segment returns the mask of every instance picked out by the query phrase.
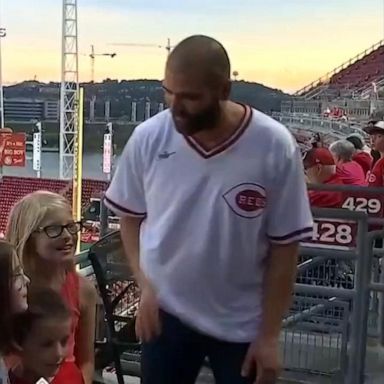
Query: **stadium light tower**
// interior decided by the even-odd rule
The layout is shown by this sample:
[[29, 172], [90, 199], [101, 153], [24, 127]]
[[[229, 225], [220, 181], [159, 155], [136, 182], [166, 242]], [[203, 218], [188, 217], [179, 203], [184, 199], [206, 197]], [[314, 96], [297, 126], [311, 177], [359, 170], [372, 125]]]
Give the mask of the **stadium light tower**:
[[4, 128], [5, 124], [4, 109], [4, 95], [3, 86], [2, 67], [2, 39], [7, 36], [6, 35], [6, 29], [1, 27], [0, 28], [0, 128]]
[[67, 179], [72, 178], [75, 158], [75, 147], [78, 124], [79, 77], [78, 68], [78, 37], [77, 0], [63, 0], [62, 39], [62, 67], [61, 82], [60, 105], [60, 153], [59, 170], [61, 179]]

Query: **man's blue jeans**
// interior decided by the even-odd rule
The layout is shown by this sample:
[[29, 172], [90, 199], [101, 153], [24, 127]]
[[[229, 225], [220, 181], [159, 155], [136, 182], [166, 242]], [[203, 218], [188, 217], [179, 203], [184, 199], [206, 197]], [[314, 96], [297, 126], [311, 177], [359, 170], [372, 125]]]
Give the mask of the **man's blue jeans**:
[[212, 370], [217, 384], [248, 384], [254, 382], [250, 379], [241, 377], [241, 368], [249, 346], [249, 343], [234, 343], [224, 342], [202, 334], [192, 329], [170, 314], [161, 311], [160, 315], [162, 330], [161, 335], [148, 343], [143, 343], [142, 350], [142, 384], [194, 384], [206, 357]]

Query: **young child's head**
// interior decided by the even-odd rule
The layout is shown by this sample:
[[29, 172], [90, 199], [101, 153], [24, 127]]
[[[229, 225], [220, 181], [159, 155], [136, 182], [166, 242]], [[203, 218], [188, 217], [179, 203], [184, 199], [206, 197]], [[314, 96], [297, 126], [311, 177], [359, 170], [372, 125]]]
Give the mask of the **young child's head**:
[[10, 338], [12, 334], [12, 317], [15, 313], [24, 312], [27, 308], [27, 287], [29, 280], [24, 274], [22, 266], [14, 248], [11, 244], [5, 241], [0, 241], [0, 301], [1, 305], [0, 318], [0, 353], [6, 351], [10, 346]]
[[68, 341], [71, 331], [71, 316], [70, 312], [59, 293], [49, 289], [33, 290], [28, 296], [28, 310], [14, 317], [14, 323], [13, 341], [21, 361], [21, 374], [24, 378], [34, 382], [42, 377], [48, 379], [56, 375], [61, 364], [67, 355], [67, 347]]
[[71, 208], [67, 200], [62, 196], [58, 194], [46, 191], [37, 191], [26, 196], [16, 203], [9, 217], [6, 236], [9, 241], [15, 245], [17, 253], [22, 260], [26, 270], [33, 282], [34, 273], [40, 269], [43, 263], [73, 266], [74, 260], [75, 248], [78, 234], [81, 229], [81, 224], [73, 221], [72, 216]]

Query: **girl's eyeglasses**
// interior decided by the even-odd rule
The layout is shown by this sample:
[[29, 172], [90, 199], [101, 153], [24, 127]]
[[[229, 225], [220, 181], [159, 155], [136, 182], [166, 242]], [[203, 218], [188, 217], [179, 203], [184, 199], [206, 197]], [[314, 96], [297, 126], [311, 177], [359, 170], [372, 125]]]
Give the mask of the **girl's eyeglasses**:
[[62, 234], [65, 228], [70, 234], [74, 235], [80, 232], [83, 226], [83, 224], [80, 220], [80, 222], [72, 222], [65, 225], [49, 225], [44, 227], [40, 227], [37, 232], [43, 232], [50, 238], [56, 238], [62, 235]]

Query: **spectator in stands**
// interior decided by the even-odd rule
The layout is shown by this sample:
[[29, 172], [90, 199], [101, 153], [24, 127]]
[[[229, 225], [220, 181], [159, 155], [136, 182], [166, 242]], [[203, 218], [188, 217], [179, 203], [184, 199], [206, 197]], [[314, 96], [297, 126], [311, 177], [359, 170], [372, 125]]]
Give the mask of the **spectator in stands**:
[[[383, 121], [384, 120], [384, 116], [382, 112], [380, 111], [379, 111], [372, 116], [370, 121], [368, 121], [367, 126], [363, 130], [369, 134], [370, 134], [371, 130], [374, 134], [375, 130], [374, 127], [379, 121]], [[373, 144], [374, 137], [375, 136], [371, 135], [371, 149], [370, 153], [373, 159], [373, 161], [371, 167], [371, 171], [376, 163], [381, 157], [380, 152], [374, 149], [374, 142]], [[367, 175], [367, 179], [368, 177], [370, 175]]]
[[355, 153], [355, 149], [353, 145], [350, 141], [344, 140], [340, 140], [331, 144], [329, 149], [333, 156], [335, 161], [336, 167], [336, 171], [337, 175], [341, 178], [344, 184], [349, 185], [364, 186], [367, 184], [365, 179], [365, 175], [362, 167], [356, 162], [352, 160]]
[[72, 331], [69, 341], [69, 349], [66, 361], [75, 369], [80, 369], [82, 373], [86, 384], [91, 384], [93, 379], [94, 360], [95, 312], [97, 295], [95, 288], [91, 282], [77, 273], [75, 269], [74, 257], [77, 238], [82, 226], [80, 222], [73, 222], [71, 208], [67, 200], [60, 195], [46, 191], [39, 191], [28, 195], [21, 199], [13, 208], [10, 215], [7, 228], [7, 239], [16, 246], [17, 254], [22, 260], [27, 273], [31, 280], [31, 288], [42, 287], [48, 287], [60, 292], [66, 303], [70, 307], [72, 315]]
[[65, 361], [68, 347], [68, 343], [71, 333], [71, 313], [60, 294], [54, 290], [45, 288], [46, 289], [32, 290], [28, 296], [29, 307], [27, 311], [14, 317], [13, 343], [16, 354], [20, 357], [19, 364], [9, 371], [10, 384], [32, 384], [37, 383], [39, 379], [43, 378], [52, 384], [83, 384], [84, 382], [81, 372], [77, 369], [73, 370], [73, 365]]
[[6, 241], [0, 241], [0, 301], [1, 305], [0, 316], [0, 383], [7, 384], [8, 380], [7, 370], [3, 361], [3, 356], [10, 352], [13, 326], [12, 318], [13, 314], [22, 312], [27, 309], [27, 288], [29, 280], [24, 273], [19, 259], [13, 246]]
[[320, 148], [324, 146], [323, 143], [322, 137], [321, 137], [320, 133], [316, 133], [312, 138], [311, 143], [313, 148]]
[[364, 151], [364, 145], [363, 141], [359, 136], [353, 135], [348, 137], [345, 139], [352, 143], [355, 149], [355, 152], [352, 158], [352, 160], [359, 164], [363, 169], [365, 176], [366, 176], [369, 171], [370, 171], [372, 166], [373, 160], [372, 156], [368, 153]]
[[384, 187], [384, 121], [380, 121], [373, 124], [369, 124], [364, 130], [370, 135], [371, 139], [371, 145], [373, 150], [380, 153], [380, 158], [374, 165], [367, 178], [369, 186], [374, 187]]
[[379, 159], [380, 161], [381, 154], [380, 156], [380, 152], [377, 151], [372, 149], [370, 152], [370, 154], [372, 158], [372, 161], [371, 170]]
[[[333, 156], [327, 148], [314, 148], [308, 151], [304, 159], [304, 167], [307, 178], [310, 183], [313, 184], [342, 185], [343, 183], [340, 177], [336, 173], [336, 167]], [[311, 206], [327, 208], [340, 208], [343, 200], [343, 196], [342, 192], [335, 191], [309, 190], [309, 197]]]

